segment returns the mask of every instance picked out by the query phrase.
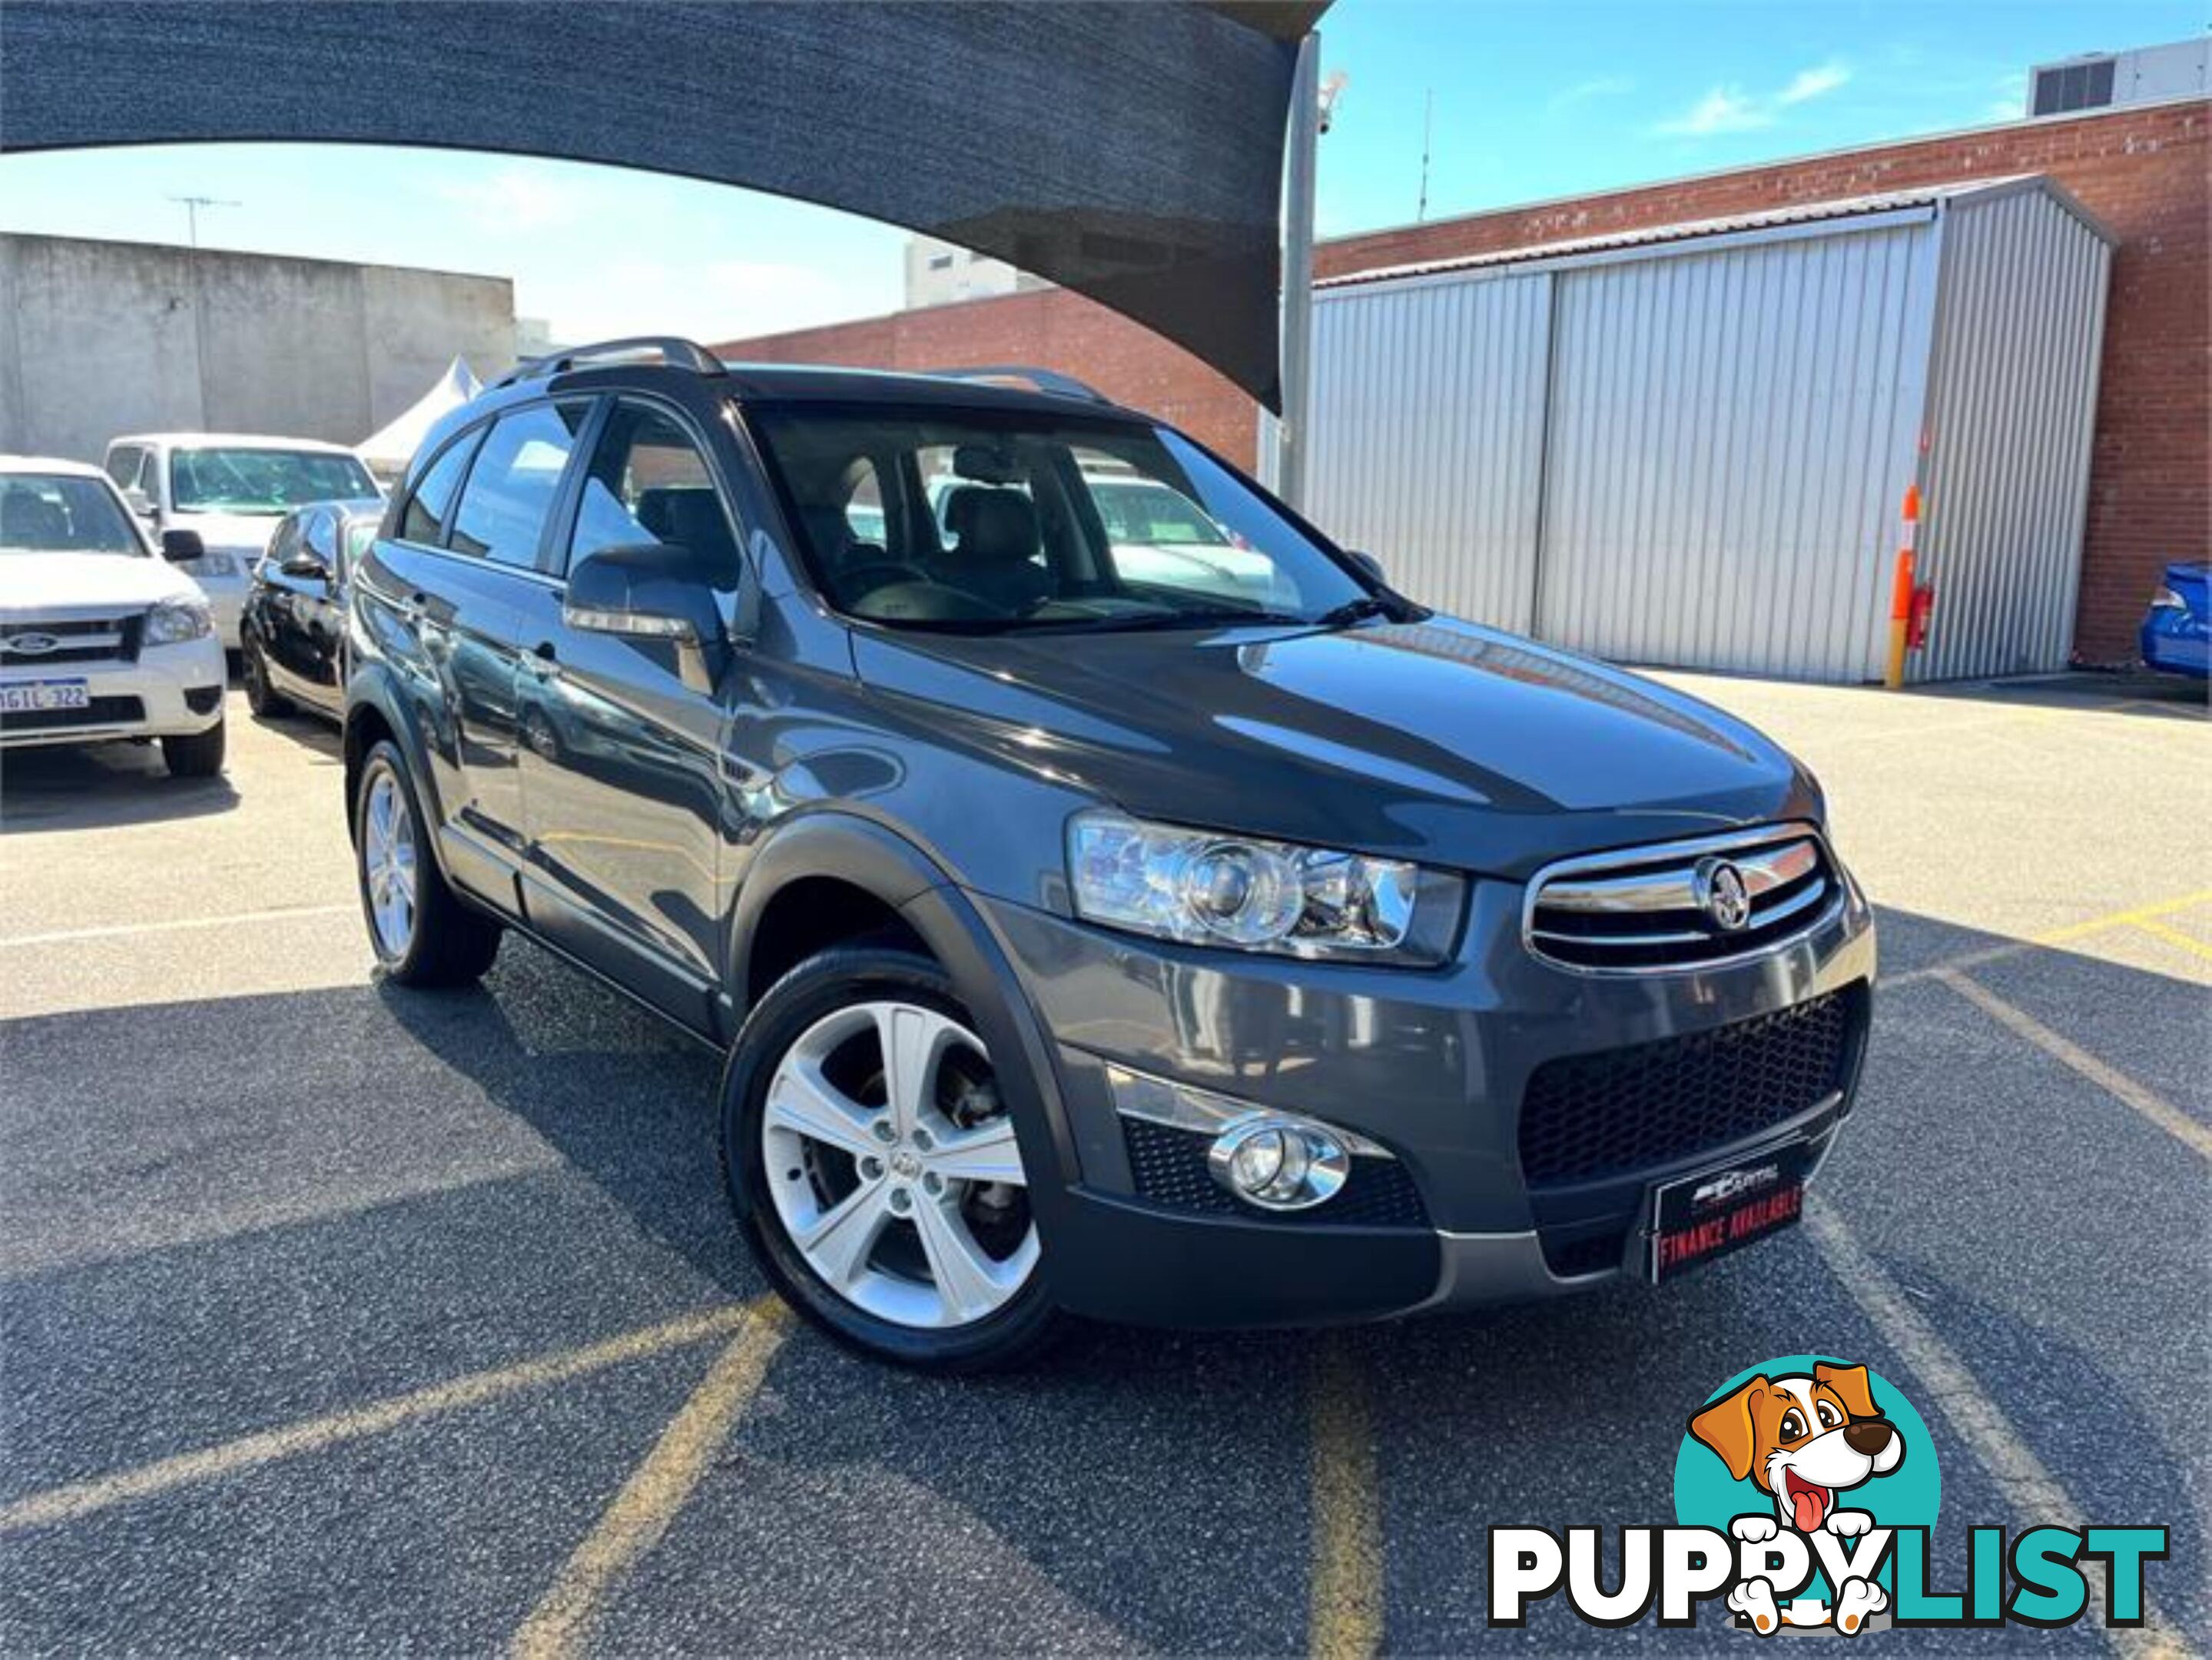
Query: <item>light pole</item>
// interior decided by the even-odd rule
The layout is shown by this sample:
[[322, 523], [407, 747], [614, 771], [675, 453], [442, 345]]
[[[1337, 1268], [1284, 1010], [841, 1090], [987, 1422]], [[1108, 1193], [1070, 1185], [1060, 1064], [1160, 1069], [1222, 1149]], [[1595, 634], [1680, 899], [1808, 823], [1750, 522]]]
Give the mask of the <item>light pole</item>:
[[1328, 128], [1334, 102], [1346, 78], [1340, 73], [1331, 75], [1325, 88], [1319, 75], [1321, 41], [1318, 33], [1308, 33], [1301, 43], [1293, 78], [1286, 142], [1281, 307], [1280, 313], [1282, 417], [1278, 425], [1274, 489], [1292, 508], [1303, 510], [1311, 410], [1312, 295], [1317, 139]]

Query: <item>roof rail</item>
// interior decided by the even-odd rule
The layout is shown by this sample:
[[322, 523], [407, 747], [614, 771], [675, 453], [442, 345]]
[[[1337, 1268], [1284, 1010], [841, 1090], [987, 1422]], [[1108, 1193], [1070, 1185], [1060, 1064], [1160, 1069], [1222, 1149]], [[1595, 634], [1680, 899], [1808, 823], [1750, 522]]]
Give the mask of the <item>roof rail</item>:
[[700, 344], [678, 336], [628, 337], [583, 345], [519, 363], [496, 384], [502, 386], [558, 374], [601, 360], [629, 360], [654, 356], [669, 365], [685, 367], [702, 374], [719, 374], [725, 371], [721, 362]]
[[982, 383], [1024, 384], [1037, 391], [1108, 404], [1113, 401], [1097, 389], [1072, 376], [1054, 370], [1028, 366], [1007, 365], [924, 370], [925, 374], [941, 378]]

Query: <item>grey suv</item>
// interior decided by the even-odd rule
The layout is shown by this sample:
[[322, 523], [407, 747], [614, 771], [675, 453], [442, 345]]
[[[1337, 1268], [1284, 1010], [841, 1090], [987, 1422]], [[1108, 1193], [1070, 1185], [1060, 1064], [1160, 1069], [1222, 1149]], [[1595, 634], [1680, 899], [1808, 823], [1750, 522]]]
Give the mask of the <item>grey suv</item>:
[[[1868, 905], [1826, 842], [1820, 789], [1788, 754], [1723, 712], [1604, 665], [1427, 612], [1187, 436], [1047, 374], [925, 377], [721, 364], [688, 342], [624, 342], [526, 366], [447, 420], [423, 447], [349, 586], [345, 778], [368, 929], [392, 980], [446, 986], [480, 976], [514, 927], [726, 1053], [720, 1136], [731, 1201], [765, 1269], [789, 1300], [843, 1341], [904, 1363], [952, 1370], [1006, 1363], [1034, 1349], [1061, 1314], [1215, 1326], [1374, 1317], [1672, 1275], [1784, 1225], [1852, 1101], [1876, 956]], [[1144, 552], [1149, 529], [1106, 522], [1100, 489], [1167, 491], [1164, 526], [1210, 525], [1204, 559]]]

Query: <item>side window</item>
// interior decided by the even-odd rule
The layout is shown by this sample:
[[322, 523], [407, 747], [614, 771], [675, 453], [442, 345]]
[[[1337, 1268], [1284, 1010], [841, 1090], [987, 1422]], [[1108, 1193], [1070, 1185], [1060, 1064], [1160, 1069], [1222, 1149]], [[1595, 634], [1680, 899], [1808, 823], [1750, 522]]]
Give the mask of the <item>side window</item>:
[[451, 442], [418, 480], [404, 512], [399, 532], [401, 539], [432, 546], [442, 545], [452, 507], [469, 461], [483, 436], [481, 428]]
[[737, 542], [714, 486], [710, 465], [686, 430], [670, 416], [649, 405], [624, 402], [617, 404], [606, 423], [582, 488], [569, 550], [569, 563], [608, 547], [658, 544], [680, 544], [703, 562], [717, 587], [737, 587], [742, 566]]
[[448, 545], [453, 551], [483, 557], [495, 563], [526, 569], [537, 569], [543, 531], [588, 404], [538, 404], [514, 410], [495, 422], [470, 471], [455, 514]]
[[106, 470], [110, 478], [120, 488], [127, 489], [136, 482], [143, 452], [135, 447], [125, 447], [112, 451], [106, 460]]

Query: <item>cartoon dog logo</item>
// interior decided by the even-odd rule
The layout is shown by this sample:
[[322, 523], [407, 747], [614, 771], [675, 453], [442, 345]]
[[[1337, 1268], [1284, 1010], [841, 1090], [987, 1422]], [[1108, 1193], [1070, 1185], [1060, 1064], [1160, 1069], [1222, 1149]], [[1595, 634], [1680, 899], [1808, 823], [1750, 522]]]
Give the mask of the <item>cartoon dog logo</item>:
[[[1838, 1496], [1897, 1469], [1904, 1459], [1905, 1439], [1875, 1406], [1865, 1367], [1816, 1363], [1810, 1375], [1757, 1376], [1700, 1410], [1689, 1422], [1689, 1433], [1723, 1460], [1735, 1481], [1748, 1480], [1774, 1499], [1774, 1515], [1738, 1515], [1729, 1525], [1735, 1538], [1754, 1543], [1772, 1540], [1782, 1525], [1807, 1535], [1823, 1529], [1845, 1540], [1864, 1534], [1875, 1523], [1869, 1512], [1840, 1507]], [[1816, 1599], [1797, 1598], [1785, 1612], [1778, 1608], [1770, 1581], [1750, 1577], [1729, 1591], [1729, 1604], [1762, 1635], [1771, 1635], [1784, 1621], [1795, 1627], [1833, 1624], [1847, 1634], [1856, 1634], [1869, 1615], [1887, 1607], [1888, 1593], [1871, 1579], [1850, 1578], [1838, 1587], [1834, 1608]]]

